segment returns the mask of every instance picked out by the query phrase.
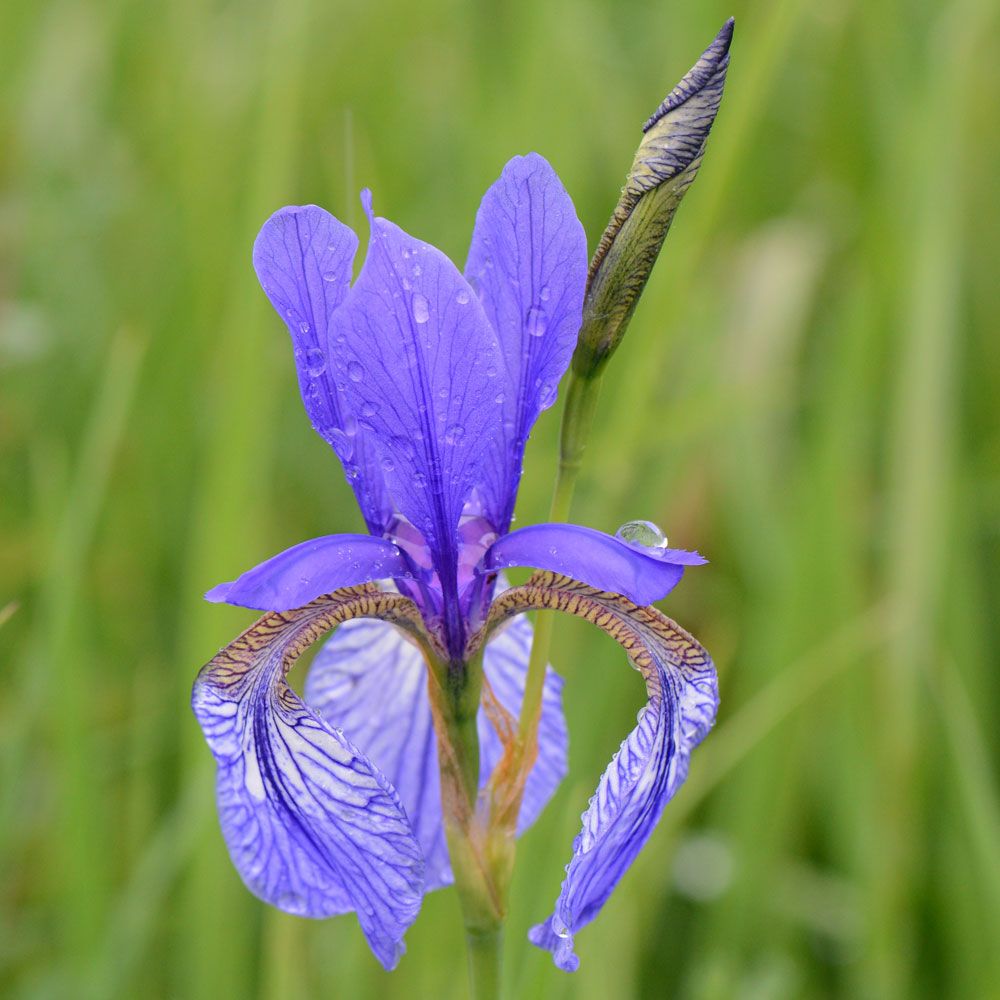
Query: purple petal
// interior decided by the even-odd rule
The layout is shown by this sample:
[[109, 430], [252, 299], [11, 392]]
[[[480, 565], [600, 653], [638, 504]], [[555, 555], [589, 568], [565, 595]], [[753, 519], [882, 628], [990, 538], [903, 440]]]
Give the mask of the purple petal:
[[587, 268], [586, 236], [570, 198], [551, 166], [537, 152], [511, 159], [481, 201], [464, 274], [476, 286], [487, 316], [498, 334], [504, 359], [492, 389], [503, 398], [500, 415], [505, 445], [482, 469], [480, 488], [485, 514], [500, 534], [509, 527], [520, 474], [525, 441], [540, 412], [555, 402], [558, 383], [569, 363], [580, 327]]
[[638, 607], [627, 600], [548, 574], [537, 574], [524, 587], [512, 589], [496, 600], [490, 616], [495, 621], [531, 607], [564, 610], [592, 621], [622, 644], [647, 684], [648, 704], [639, 715], [638, 723], [610, 763], [583, 817], [583, 829], [573, 844], [573, 854], [553, 915], [530, 932], [530, 941], [553, 952], [555, 963], [570, 972], [579, 964], [573, 949], [573, 935], [593, 920], [650, 835], [665, 807], [686, 778], [691, 750], [701, 741], [713, 724], [718, 703], [717, 677], [710, 657], [697, 641], [654, 608]]
[[219, 584], [206, 593], [206, 600], [262, 610], [285, 611], [300, 607], [320, 596], [342, 588], [372, 581], [405, 576], [409, 571], [406, 559], [395, 545], [388, 540], [367, 535], [342, 534], [319, 537], [295, 545], [242, 574], [235, 582]]
[[483, 559], [484, 570], [491, 571], [517, 566], [533, 567], [568, 576], [602, 590], [624, 595], [639, 605], [646, 605], [662, 598], [679, 582], [686, 566], [705, 564], [706, 560], [697, 553], [678, 549], [647, 548], [631, 544], [596, 530], [572, 524], [548, 523], [521, 528], [496, 540]]
[[292, 338], [302, 398], [314, 429], [334, 448], [343, 465], [371, 532], [382, 533], [391, 518], [392, 510], [375, 450], [358, 426], [357, 419], [333, 384], [328, 337], [331, 318], [348, 293], [358, 241], [353, 231], [322, 209], [312, 205], [282, 208], [264, 224], [254, 244], [253, 259], [258, 278], [272, 304], [287, 325]]
[[349, 404], [378, 445], [388, 488], [401, 513], [423, 533], [442, 583], [446, 606], [456, 607], [457, 528], [463, 507], [479, 477], [483, 464], [499, 446], [500, 408], [494, 383], [502, 361], [495, 335], [474, 292], [444, 254], [371, 213], [370, 192], [362, 197], [371, 222], [371, 238], [364, 268], [341, 309], [333, 316], [333, 355]]
[[[442, 822], [437, 749], [427, 692], [426, 668], [420, 651], [391, 626], [381, 621], [359, 620], [342, 625], [317, 654], [305, 684], [304, 701], [327, 722], [352, 734], [397, 790], [425, 858], [427, 891], [451, 883], [452, 877]], [[518, 822], [519, 834], [533, 823], [566, 773], [567, 735], [561, 704], [562, 680], [550, 668], [547, 672], [540, 729], [540, 753], [528, 780]], [[518, 619], [488, 643], [483, 666], [495, 693], [508, 711], [519, 712], [531, 639], [531, 626], [525, 619]], [[481, 763], [481, 785], [485, 783], [502, 754], [501, 743], [482, 709], [478, 717]]]
[[394, 789], [367, 757], [341, 731], [332, 729], [302, 703], [284, 680], [284, 670], [305, 646], [339, 619], [371, 608], [372, 596], [364, 594], [353, 609], [336, 596], [289, 614], [271, 613], [223, 650], [202, 670], [194, 686], [192, 706], [218, 764], [217, 789], [220, 823], [232, 860], [249, 889], [266, 902], [293, 914], [319, 918], [355, 910], [370, 946], [385, 968], [393, 968], [404, 949], [401, 937], [418, 912], [422, 896], [424, 867], [421, 851]]

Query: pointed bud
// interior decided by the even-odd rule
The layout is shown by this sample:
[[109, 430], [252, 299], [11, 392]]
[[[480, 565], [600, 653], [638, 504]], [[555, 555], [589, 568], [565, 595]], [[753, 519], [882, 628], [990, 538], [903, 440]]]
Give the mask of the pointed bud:
[[644, 137], [640, 144], [619, 201], [591, 262], [581, 331], [573, 360], [573, 371], [588, 379], [598, 373], [621, 341], [683, 195], [698, 173], [708, 136], [720, 104], [727, 71], [734, 21], [729, 19], [703, 55], [643, 126]]

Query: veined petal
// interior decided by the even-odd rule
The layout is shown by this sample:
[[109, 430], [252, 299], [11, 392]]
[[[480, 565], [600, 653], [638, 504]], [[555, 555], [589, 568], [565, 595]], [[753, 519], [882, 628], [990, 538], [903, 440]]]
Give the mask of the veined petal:
[[[333, 726], [341, 727], [364, 747], [369, 756], [396, 789], [426, 859], [426, 891], [452, 883], [452, 876], [442, 821], [437, 747], [427, 690], [426, 668], [421, 652], [395, 628], [382, 621], [357, 620], [340, 627], [316, 655], [305, 684], [304, 697], [308, 706]], [[539, 737], [539, 754], [527, 783], [518, 823], [519, 834], [534, 822], [566, 773], [567, 733], [561, 703], [562, 679], [549, 667], [546, 677]], [[530, 624], [521, 617], [493, 637], [484, 654], [484, 672], [497, 697], [509, 712], [520, 712], [532, 632]], [[482, 708], [477, 718], [480, 743], [480, 783], [484, 786], [503, 751], [499, 738]]]
[[497, 531], [503, 534], [511, 521], [526, 439], [540, 412], [555, 402], [558, 383], [569, 363], [580, 326], [587, 269], [586, 237], [570, 198], [552, 167], [537, 152], [511, 159], [481, 201], [464, 274], [477, 289], [485, 311], [499, 338], [503, 361], [492, 386], [496, 398], [501, 399], [498, 417], [502, 429], [504, 448], [490, 454], [481, 471], [479, 487], [485, 515]]
[[505, 592], [494, 601], [485, 632], [512, 615], [531, 609], [563, 610], [591, 621], [620, 643], [647, 684], [648, 704], [601, 779], [596, 793], [582, 817], [583, 827], [573, 846], [573, 854], [552, 916], [530, 932], [532, 942], [551, 951], [558, 967], [571, 972], [579, 963], [573, 949], [573, 935], [595, 917], [652, 832], [664, 808], [686, 778], [690, 752], [713, 725], [718, 701], [717, 679], [711, 659], [697, 641], [654, 608], [638, 606], [616, 594], [598, 591], [565, 577], [538, 572], [525, 585]]
[[382, 579], [406, 576], [410, 571], [406, 558], [397, 546], [388, 540], [367, 535], [342, 534], [319, 537], [295, 545], [242, 574], [236, 581], [219, 584], [206, 593], [206, 600], [262, 610], [286, 611], [300, 607], [320, 596], [342, 588]]
[[[428, 544], [445, 594], [445, 607], [457, 615], [457, 526], [486, 458], [498, 449], [499, 406], [493, 386], [501, 361], [497, 339], [473, 290], [444, 254], [372, 214], [370, 191], [362, 196], [371, 224], [371, 237], [363, 271], [333, 319], [333, 356], [350, 406], [377, 444], [388, 489], [402, 514], [420, 530]], [[461, 637], [462, 628], [456, 618], [448, 628], [454, 642]]]
[[274, 214], [263, 226], [254, 244], [253, 263], [262, 287], [291, 334], [303, 402], [315, 430], [334, 448], [356, 495], [370, 532], [381, 535], [393, 514], [375, 449], [334, 383], [330, 358], [329, 331], [331, 318], [348, 294], [358, 239], [354, 232], [320, 207], [309, 205], [285, 207]]
[[248, 888], [266, 902], [299, 916], [322, 917], [355, 910], [370, 946], [385, 968], [393, 968], [404, 949], [403, 934], [416, 915], [422, 899], [424, 860], [404, 811], [392, 785], [346, 735], [323, 722], [286, 684], [285, 675], [299, 655], [324, 632], [350, 618], [375, 615], [415, 630], [420, 628], [419, 612], [407, 598], [366, 588], [355, 588], [334, 593], [293, 612], [268, 614], [217, 655], [197, 676], [191, 704], [218, 765], [217, 788], [220, 823], [232, 860]]
[[640, 605], [646, 605], [662, 598], [679, 582], [686, 566], [705, 564], [706, 560], [697, 553], [686, 550], [637, 546], [593, 529], [571, 524], [547, 523], [522, 528], [496, 540], [483, 558], [484, 570], [491, 571], [517, 566], [532, 567], [572, 577], [599, 589], [621, 594]]

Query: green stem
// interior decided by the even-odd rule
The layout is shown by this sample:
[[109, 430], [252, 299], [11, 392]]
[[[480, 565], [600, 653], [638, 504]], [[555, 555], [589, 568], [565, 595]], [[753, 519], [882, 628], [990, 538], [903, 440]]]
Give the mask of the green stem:
[[498, 1000], [500, 993], [502, 930], [500, 928], [487, 932], [467, 931], [466, 937], [471, 994], [472, 1000]]
[[[590, 430], [594, 420], [601, 382], [600, 373], [585, 378], [571, 368], [568, 379], [560, 435], [560, 458], [549, 516], [550, 523], [567, 521]], [[544, 688], [545, 670], [549, 657], [555, 617], [551, 613], [538, 616], [531, 650], [524, 697], [519, 722], [519, 734], [528, 746], [533, 742], [537, 728]]]

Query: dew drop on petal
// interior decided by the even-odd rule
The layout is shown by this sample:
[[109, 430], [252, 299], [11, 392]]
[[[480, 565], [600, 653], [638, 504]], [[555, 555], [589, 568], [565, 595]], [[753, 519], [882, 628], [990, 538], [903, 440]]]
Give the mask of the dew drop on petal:
[[429, 315], [428, 301], [424, 295], [418, 293], [413, 296], [412, 303], [412, 312], [414, 321], [419, 324], [427, 323]]
[[544, 311], [539, 307], [532, 307], [528, 313], [526, 324], [529, 335], [536, 337], [540, 337], [545, 334], [547, 327], [547, 319]]
[[634, 520], [624, 523], [616, 532], [617, 538], [636, 547], [654, 549], [665, 549], [668, 545], [668, 540], [664, 532], [654, 522], [643, 520]]
[[540, 291], [539, 296], [540, 300], [544, 302], [549, 300], [550, 296], [550, 290], [548, 286], [543, 286]]
[[333, 271], [324, 272], [322, 276], [324, 281], [331, 283], [335, 282], [337, 279], [337, 273]]
[[348, 376], [352, 382], [359, 383], [364, 379], [366, 372], [364, 367], [358, 361], [351, 361], [347, 367]]
[[457, 444], [465, 434], [465, 429], [463, 425], [459, 424], [453, 424], [446, 430], [444, 438], [446, 444], [451, 445]]
[[325, 356], [322, 350], [315, 348], [311, 348], [306, 351], [305, 360], [307, 372], [310, 376], [315, 378], [321, 376], [325, 371], [327, 366]]
[[399, 435], [393, 437], [389, 443], [394, 453], [401, 455], [405, 458], [412, 459], [415, 454], [415, 449], [411, 440], [405, 436]]
[[310, 332], [311, 328], [309, 323], [305, 321], [301, 321], [299, 324], [299, 329], [303, 334], [307, 334]]
[[485, 369], [485, 375], [489, 378], [494, 378], [497, 374], [497, 370], [495, 366], [491, 365]]
[[468, 292], [463, 288], [457, 292], [456, 296], [456, 300], [459, 304], [464, 305], [470, 301], [470, 297]]
[[378, 412], [378, 404], [373, 401], [367, 400], [361, 404], [361, 414], [365, 417], [372, 417]]
[[416, 472], [413, 476], [412, 481], [414, 486], [420, 489], [424, 488], [427, 482], [426, 477], [422, 472]]
[[279, 895], [277, 902], [278, 908], [288, 913], [296, 915], [301, 915], [305, 913], [306, 909], [306, 902], [304, 898], [298, 894], [293, 892], [286, 892]]
[[332, 444], [338, 456], [342, 461], [346, 462], [353, 456], [354, 444], [352, 438], [342, 430], [338, 428], [334, 428], [331, 433]]
[[386, 456], [381, 459], [381, 466], [384, 472], [388, 473], [394, 471], [395, 467], [393, 460], [388, 456]]
[[542, 409], [548, 408], [555, 402], [557, 395], [557, 386], [550, 383], [545, 383], [540, 387], [539, 404]]

